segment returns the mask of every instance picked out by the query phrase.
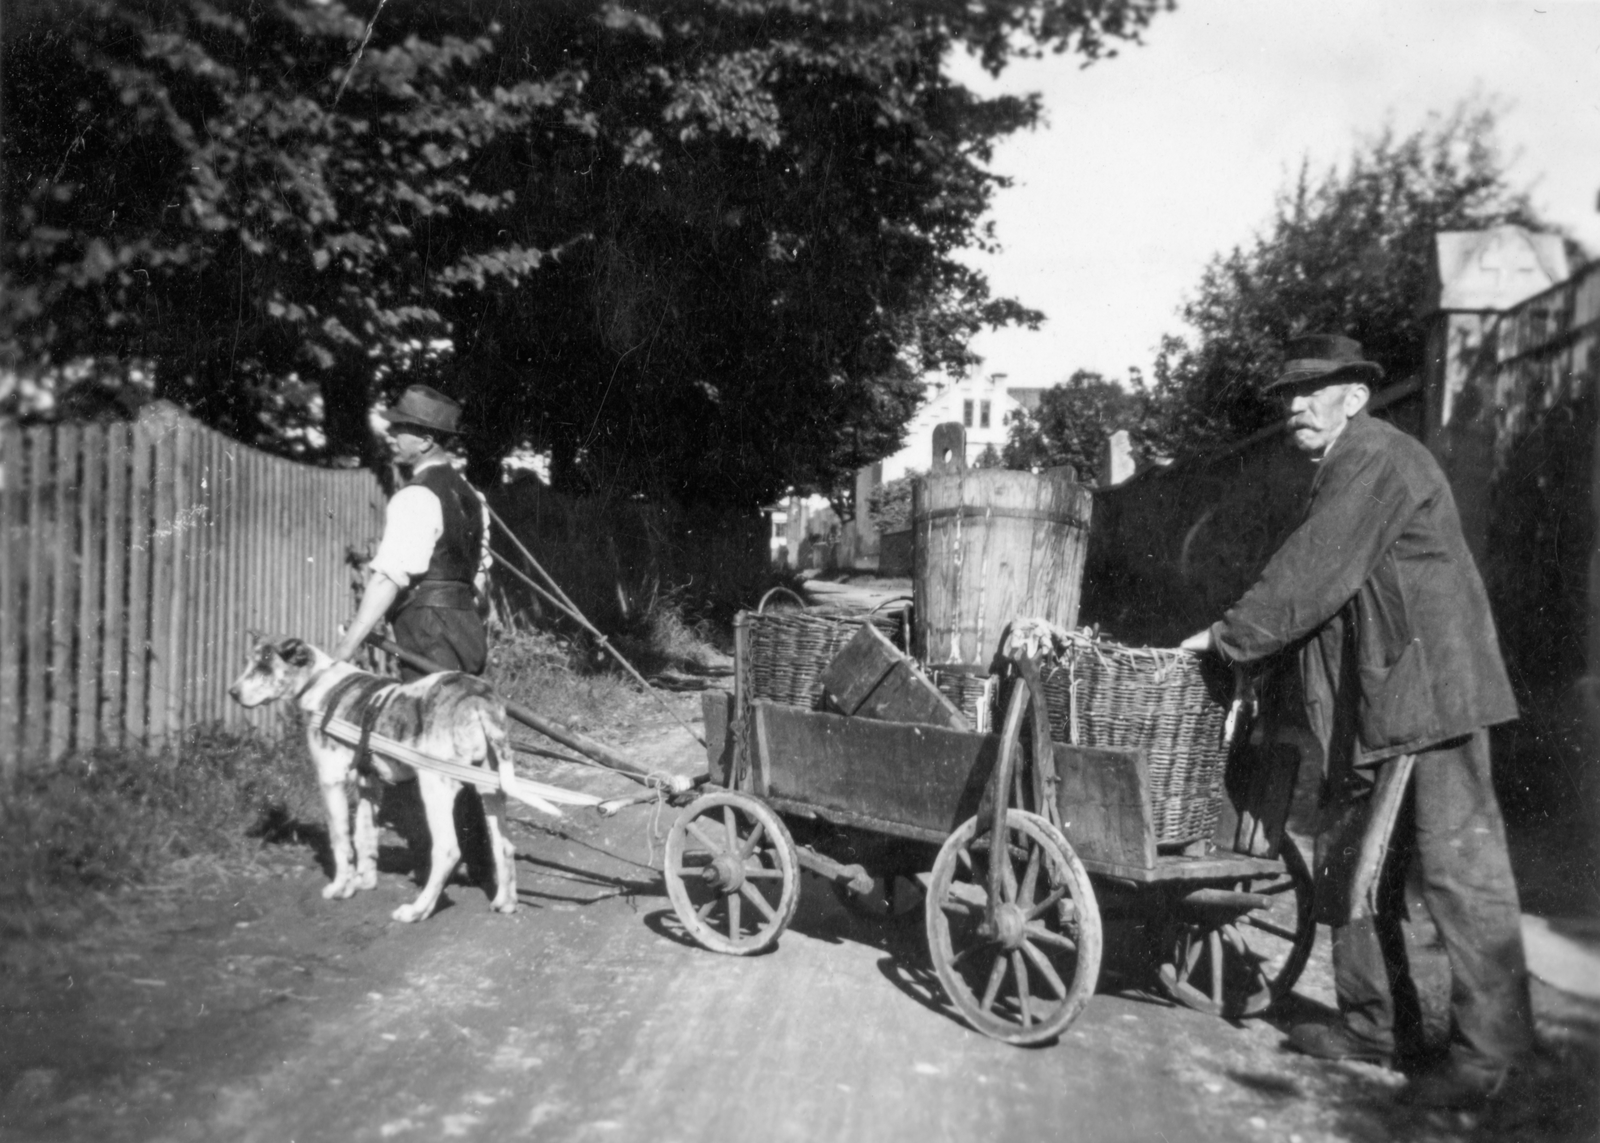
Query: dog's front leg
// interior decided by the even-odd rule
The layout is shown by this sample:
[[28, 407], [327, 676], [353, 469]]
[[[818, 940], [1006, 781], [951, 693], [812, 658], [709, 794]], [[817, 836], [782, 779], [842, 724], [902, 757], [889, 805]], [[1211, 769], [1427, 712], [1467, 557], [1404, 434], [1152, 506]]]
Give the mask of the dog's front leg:
[[430, 772], [420, 772], [418, 776], [418, 789], [424, 805], [431, 842], [430, 868], [427, 881], [418, 896], [412, 903], [398, 907], [391, 913], [394, 920], [410, 923], [424, 919], [434, 911], [445, 882], [454, 871], [460, 859], [460, 851], [455, 832], [453, 812], [459, 783]]
[[333, 881], [323, 889], [322, 894], [325, 899], [341, 899], [350, 897], [356, 890], [349, 821], [350, 811], [345, 779], [342, 773], [336, 780], [330, 780], [328, 775], [322, 774], [319, 779], [327, 816], [330, 846], [335, 868]]
[[358, 785], [354, 836], [355, 860], [354, 889], [369, 890], [375, 888], [378, 880], [377, 871], [379, 836], [375, 820], [376, 804], [380, 789], [376, 779], [369, 776], [358, 778]]

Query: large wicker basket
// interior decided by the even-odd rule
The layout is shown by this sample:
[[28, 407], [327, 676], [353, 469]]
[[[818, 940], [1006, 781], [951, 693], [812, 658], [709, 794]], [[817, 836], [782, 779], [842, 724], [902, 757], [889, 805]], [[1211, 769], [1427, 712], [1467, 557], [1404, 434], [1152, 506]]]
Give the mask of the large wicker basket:
[[974, 674], [968, 671], [934, 667], [927, 672], [938, 690], [961, 710], [973, 731], [985, 734], [995, 729], [999, 678], [992, 676]]
[[745, 613], [744, 620], [748, 629], [748, 664], [741, 664], [750, 696], [814, 710], [820, 703], [819, 677], [864, 621], [872, 623], [902, 652], [907, 644], [902, 611], [857, 612], [817, 609], [782, 609]]
[[1077, 634], [1043, 681], [1053, 737], [1062, 742], [1093, 747], [1143, 747], [1149, 764], [1153, 823], [1158, 843], [1176, 845], [1211, 837], [1218, 822], [1227, 749], [1223, 729], [1231, 693], [1231, 673], [1208, 658], [1181, 651], [1130, 647]]

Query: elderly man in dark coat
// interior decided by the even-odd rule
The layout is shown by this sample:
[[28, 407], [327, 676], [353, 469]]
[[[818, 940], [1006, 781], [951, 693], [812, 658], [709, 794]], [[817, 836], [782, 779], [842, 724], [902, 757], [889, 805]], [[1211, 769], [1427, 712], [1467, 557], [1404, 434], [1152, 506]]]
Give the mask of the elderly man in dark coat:
[[1485, 590], [1465, 542], [1450, 485], [1422, 443], [1365, 412], [1371, 387], [1383, 374], [1350, 338], [1319, 334], [1291, 342], [1284, 371], [1266, 388], [1282, 400], [1293, 439], [1318, 465], [1304, 519], [1271, 559], [1255, 585], [1216, 623], [1183, 643], [1191, 650], [1214, 650], [1236, 663], [1252, 663], [1289, 649], [1297, 649], [1310, 727], [1324, 747], [1328, 773], [1324, 797], [1338, 803], [1369, 796], [1377, 774], [1404, 756], [1414, 757], [1412, 801], [1400, 819], [1377, 912], [1335, 926], [1333, 954], [1341, 1023], [1295, 1027], [1288, 1046], [1319, 1058], [1392, 1062], [1396, 1047], [1396, 997], [1413, 996], [1399, 925], [1404, 903], [1394, 858], [1413, 855], [1420, 870], [1423, 899], [1438, 929], [1452, 972], [1449, 1058], [1410, 1081], [1404, 1098], [1425, 1106], [1467, 1107], [1496, 1093], [1509, 1069], [1531, 1047], [1531, 1024], [1518, 899], [1507, 856], [1503, 822], [1491, 782], [1487, 728], [1517, 716]]

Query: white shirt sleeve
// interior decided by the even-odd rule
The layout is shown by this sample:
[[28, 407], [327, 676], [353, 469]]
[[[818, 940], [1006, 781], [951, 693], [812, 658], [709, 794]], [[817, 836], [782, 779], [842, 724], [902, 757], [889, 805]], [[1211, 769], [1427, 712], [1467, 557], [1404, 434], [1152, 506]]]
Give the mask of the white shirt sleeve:
[[486, 496], [474, 487], [474, 492], [478, 498], [481, 508], [482, 538], [478, 572], [474, 579], [474, 583], [483, 598], [487, 598], [489, 575], [493, 562], [491, 551], [491, 518]]
[[409, 586], [412, 579], [425, 573], [432, 559], [435, 546], [443, 534], [442, 508], [436, 495], [422, 485], [408, 485], [397, 492], [387, 503], [384, 535], [369, 566], [373, 572], [384, 575], [403, 589]]

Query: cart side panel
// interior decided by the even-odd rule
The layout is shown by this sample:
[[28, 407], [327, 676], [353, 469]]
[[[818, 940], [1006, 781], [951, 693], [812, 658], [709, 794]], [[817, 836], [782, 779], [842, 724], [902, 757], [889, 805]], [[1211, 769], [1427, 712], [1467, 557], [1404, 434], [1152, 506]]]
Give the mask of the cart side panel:
[[1059, 779], [1057, 803], [1066, 836], [1080, 858], [1086, 862], [1102, 862], [1130, 868], [1151, 869], [1156, 865], [1156, 840], [1150, 800], [1150, 780], [1146, 755], [1140, 749], [1092, 749], [1055, 743], [1054, 748], [1056, 769]]
[[758, 793], [811, 806], [826, 815], [829, 810], [861, 815], [943, 836], [977, 812], [998, 753], [999, 737], [930, 726], [850, 718], [759, 701], [754, 705], [758, 748], [757, 772], [764, 778]]
[[734, 742], [732, 716], [733, 708], [733, 695], [724, 691], [707, 691], [702, 694], [702, 710], [710, 781], [725, 788], [733, 788], [734, 774]]

